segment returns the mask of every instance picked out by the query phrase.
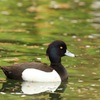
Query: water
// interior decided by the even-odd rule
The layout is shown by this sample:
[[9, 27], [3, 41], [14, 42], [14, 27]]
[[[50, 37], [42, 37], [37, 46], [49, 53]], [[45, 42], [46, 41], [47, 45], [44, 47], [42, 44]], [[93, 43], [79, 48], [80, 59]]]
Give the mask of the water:
[[69, 0], [65, 1], [57, 0], [59, 1], [34, 0], [30, 0], [30, 2], [27, 0], [18, 1], [16, 0], [1, 0], [0, 3], [0, 65], [3, 66], [9, 65], [26, 62], [37, 61], [49, 64], [48, 58], [44, 55], [48, 44], [54, 40], [59, 39], [63, 40], [68, 46], [68, 50], [74, 53], [77, 57], [73, 58], [65, 57], [62, 58], [62, 63], [66, 68], [69, 74], [69, 78], [67, 83], [33, 83], [10, 80], [6, 80], [4, 73], [0, 70], [0, 100], [27, 100], [31, 99], [36, 100], [36, 99], [41, 100], [99, 100], [100, 96], [100, 69], [100, 63], [99, 65], [100, 59], [100, 21], [99, 23], [100, 16], [100, 12], [99, 1], [93, 0]]

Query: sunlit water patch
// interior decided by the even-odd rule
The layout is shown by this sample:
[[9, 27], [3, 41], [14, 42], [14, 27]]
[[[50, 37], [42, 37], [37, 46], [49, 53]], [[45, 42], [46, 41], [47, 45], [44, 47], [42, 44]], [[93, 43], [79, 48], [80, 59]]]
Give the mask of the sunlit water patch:
[[95, 17], [92, 19], [93, 24], [92, 22], [92, 27], [93, 25], [96, 29], [100, 29], [100, 1], [94, 1], [91, 5], [91, 8], [94, 10], [90, 13]]

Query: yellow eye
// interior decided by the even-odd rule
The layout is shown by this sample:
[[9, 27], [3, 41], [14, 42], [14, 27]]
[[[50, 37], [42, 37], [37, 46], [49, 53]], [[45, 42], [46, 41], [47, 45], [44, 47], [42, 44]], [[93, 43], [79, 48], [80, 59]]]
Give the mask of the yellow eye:
[[60, 49], [63, 49], [62, 45], [61, 47], [60, 45]]

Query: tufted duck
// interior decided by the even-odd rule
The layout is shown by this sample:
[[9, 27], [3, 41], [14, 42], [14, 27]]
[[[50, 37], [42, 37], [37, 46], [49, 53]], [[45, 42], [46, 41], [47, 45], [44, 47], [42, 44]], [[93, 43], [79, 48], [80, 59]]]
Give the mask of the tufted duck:
[[7, 78], [17, 80], [31, 81], [36, 82], [50, 82], [65, 81], [68, 79], [68, 75], [66, 70], [62, 64], [61, 63], [61, 57], [66, 55], [67, 56], [75, 57], [75, 55], [71, 53], [67, 50], [67, 46], [66, 45], [63, 41], [59, 40], [57, 40], [53, 42], [48, 46], [46, 53], [49, 58], [50, 62], [50, 66], [49, 66], [46, 64], [35, 62], [26, 63], [20, 64], [16, 64], [12, 66], [5, 66], [1, 67], [1, 68], [7, 77]]

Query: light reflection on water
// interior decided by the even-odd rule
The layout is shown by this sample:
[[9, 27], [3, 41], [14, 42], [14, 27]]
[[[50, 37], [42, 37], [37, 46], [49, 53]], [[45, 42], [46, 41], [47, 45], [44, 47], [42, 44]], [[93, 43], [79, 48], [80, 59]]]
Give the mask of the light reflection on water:
[[94, 18], [92, 20], [92, 26], [96, 28], [96, 29], [100, 29], [100, 1], [96, 0], [98, 1], [94, 1], [91, 5], [92, 10], [93, 9], [91, 13]]

